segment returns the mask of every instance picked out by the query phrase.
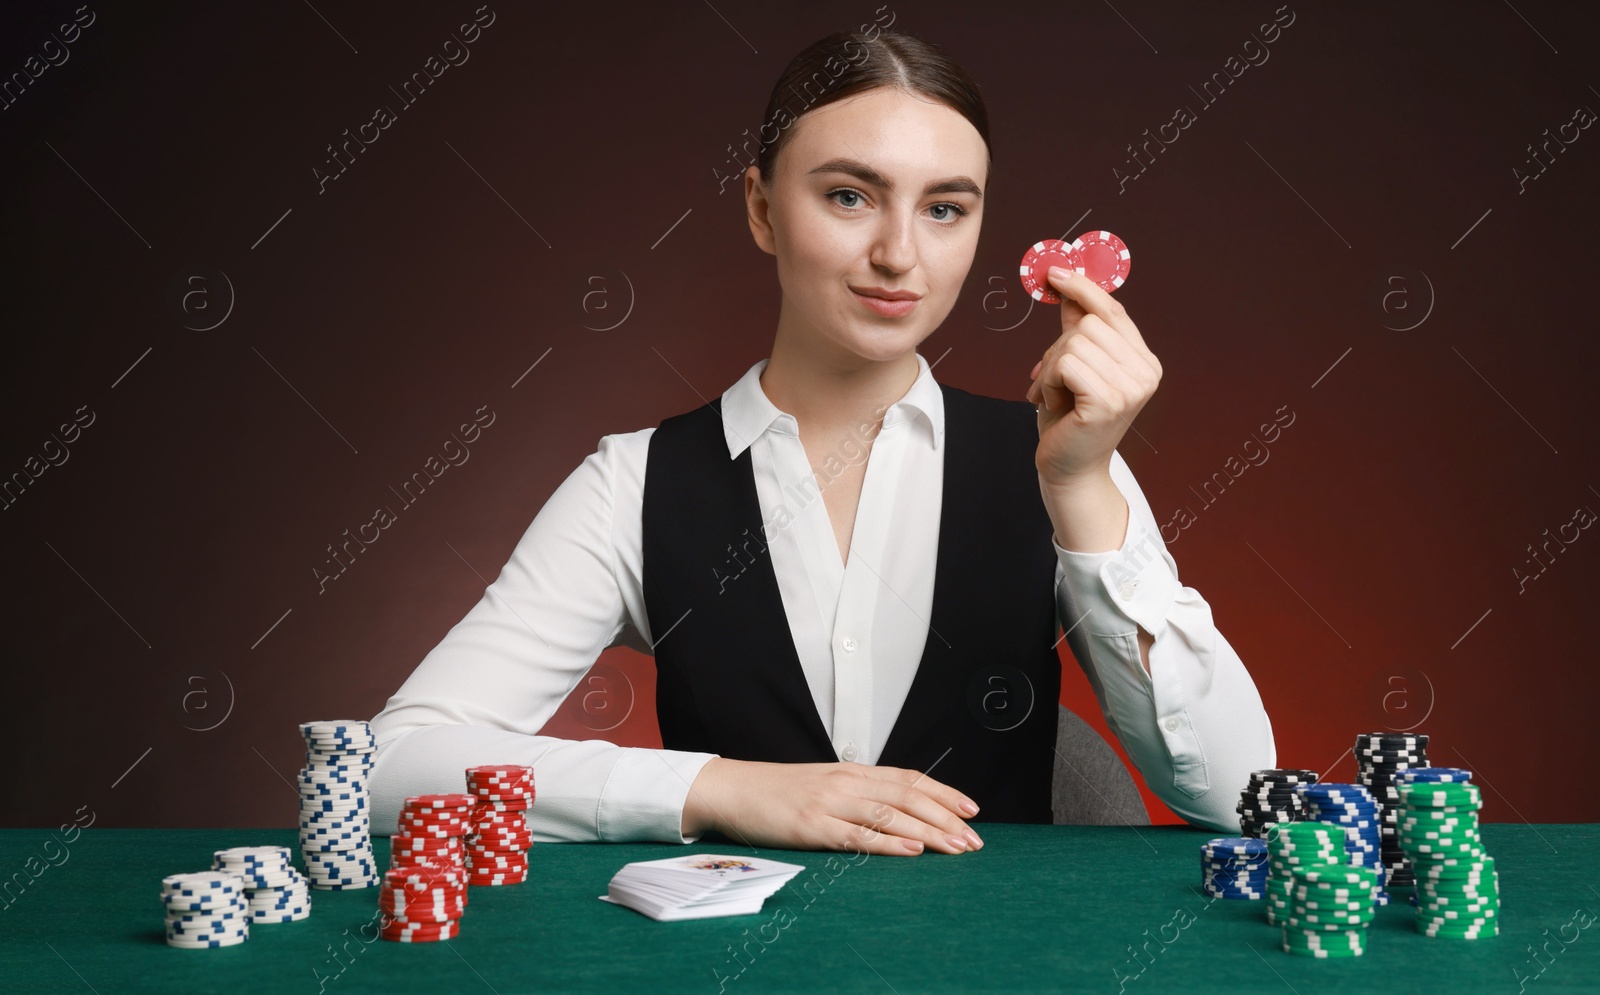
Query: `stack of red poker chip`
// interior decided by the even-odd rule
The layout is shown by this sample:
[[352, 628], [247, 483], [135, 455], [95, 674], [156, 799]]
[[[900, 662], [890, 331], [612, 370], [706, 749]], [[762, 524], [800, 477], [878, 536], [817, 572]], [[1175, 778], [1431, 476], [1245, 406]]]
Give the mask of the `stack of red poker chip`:
[[390, 838], [390, 868], [424, 868], [465, 870], [465, 850], [461, 836], [440, 837], [405, 834], [396, 834]]
[[428, 942], [454, 938], [459, 932], [459, 921], [465, 910], [468, 886], [462, 838], [468, 833], [475, 800], [471, 795], [457, 793], [412, 796], [405, 800], [399, 817], [396, 834], [391, 837], [390, 868], [384, 878], [379, 904], [385, 915], [380, 933], [384, 939], [405, 942]]
[[531, 828], [527, 825], [526, 814], [535, 799], [533, 767], [512, 765], [485, 765], [466, 769], [467, 788], [477, 803], [471, 815], [471, 835], [467, 838], [466, 859], [470, 883], [474, 885], [510, 885], [526, 882], [528, 871], [528, 853], [533, 844]]
[[459, 922], [464, 914], [467, 901], [466, 871], [458, 869], [409, 867], [387, 870], [380, 894], [379, 908], [386, 914], [380, 932], [383, 939], [401, 942], [429, 942], [454, 938], [459, 932]]
[[441, 839], [467, 835], [470, 831], [470, 824], [473, 808], [479, 799], [467, 794], [455, 793], [451, 794], [428, 794], [409, 797], [405, 799], [398, 821], [397, 835]]

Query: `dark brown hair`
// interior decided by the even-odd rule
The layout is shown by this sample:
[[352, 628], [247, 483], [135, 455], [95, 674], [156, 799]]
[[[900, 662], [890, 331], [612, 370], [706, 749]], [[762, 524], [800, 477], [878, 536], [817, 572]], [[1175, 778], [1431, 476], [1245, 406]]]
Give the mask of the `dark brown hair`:
[[862, 31], [838, 32], [817, 41], [794, 57], [774, 85], [760, 132], [757, 162], [762, 181], [770, 185], [779, 153], [788, 140], [794, 123], [808, 111], [875, 88], [894, 87], [941, 102], [964, 116], [980, 134], [989, 153], [989, 131], [986, 107], [977, 84], [942, 48], [913, 35], [870, 28]]

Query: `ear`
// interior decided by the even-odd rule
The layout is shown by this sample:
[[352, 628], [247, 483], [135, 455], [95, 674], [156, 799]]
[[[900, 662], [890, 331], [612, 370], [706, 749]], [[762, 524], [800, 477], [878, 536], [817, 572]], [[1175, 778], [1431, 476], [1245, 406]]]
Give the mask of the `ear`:
[[761, 249], [769, 254], [776, 255], [774, 232], [770, 217], [771, 202], [768, 198], [767, 191], [761, 180], [759, 167], [752, 165], [744, 171], [744, 192], [747, 208], [747, 217], [754, 240]]

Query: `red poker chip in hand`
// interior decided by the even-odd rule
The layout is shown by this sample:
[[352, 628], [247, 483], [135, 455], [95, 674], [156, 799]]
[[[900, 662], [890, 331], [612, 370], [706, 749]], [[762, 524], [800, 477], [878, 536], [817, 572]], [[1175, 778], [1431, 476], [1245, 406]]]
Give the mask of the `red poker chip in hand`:
[[1047, 239], [1036, 243], [1027, 250], [1020, 264], [1020, 276], [1023, 287], [1033, 299], [1046, 304], [1060, 303], [1060, 298], [1048, 282], [1048, 269], [1057, 266], [1068, 269], [1076, 269], [1078, 261], [1068, 244], [1056, 239]]
[[1111, 232], [1103, 230], [1083, 233], [1071, 244], [1079, 258], [1077, 271], [1110, 293], [1124, 284], [1131, 268], [1131, 256], [1124, 242]]
[[1124, 242], [1109, 231], [1085, 232], [1069, 244], [1056, 239], [1042, 240], [1029, 248], [1022, 259], [1019, 273], [1023, 287], [1035, 300], [1047, 304], [1060, 303], [1060, 297], [1049, 283], [1048, 272], [1051, 267], [1060, 266], [1085, 276], [1110, 293], [1124, 284], [1131, 268], [1131, 256]]

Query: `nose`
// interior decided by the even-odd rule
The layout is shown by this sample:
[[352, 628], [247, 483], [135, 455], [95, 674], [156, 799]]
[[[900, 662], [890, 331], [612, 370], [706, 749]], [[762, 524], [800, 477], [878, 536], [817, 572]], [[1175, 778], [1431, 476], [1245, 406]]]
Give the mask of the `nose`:
[[882, 211], [871, 249], [870, 262], [878, 269], [898, 274], [907, 272], [915, 266], [917, 261], [917, 251], [914, 227], [915, 219], [904, 203], [895, 202], [889, 209]]

